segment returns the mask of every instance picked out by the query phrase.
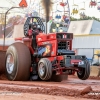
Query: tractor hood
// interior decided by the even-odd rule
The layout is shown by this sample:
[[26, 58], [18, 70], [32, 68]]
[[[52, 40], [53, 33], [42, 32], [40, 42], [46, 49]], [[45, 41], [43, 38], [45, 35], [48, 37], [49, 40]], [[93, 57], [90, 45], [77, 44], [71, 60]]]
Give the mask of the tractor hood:
[[59, 39], [68, 40], [72, 40], [73, 38], [73, 33], [51, 33], [47, 34], [43, 33], [39, 33], [41, 34], [37, 35], [36, 39], [38, 43], [39, 42], [48, 41], [57, 39], [61, 40]]

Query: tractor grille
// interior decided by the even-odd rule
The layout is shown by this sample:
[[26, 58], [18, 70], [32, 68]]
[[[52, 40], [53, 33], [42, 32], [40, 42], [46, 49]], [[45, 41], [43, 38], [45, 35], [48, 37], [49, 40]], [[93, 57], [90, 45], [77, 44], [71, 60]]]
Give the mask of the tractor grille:
[[67, 49], [67, 42], [58, 42], [58, 50], [61, 49], [59, 50], [63, 49]]
[[64, 67], [64, 61], [62, 59], [60, 62], [60, 66], [63, 67]]

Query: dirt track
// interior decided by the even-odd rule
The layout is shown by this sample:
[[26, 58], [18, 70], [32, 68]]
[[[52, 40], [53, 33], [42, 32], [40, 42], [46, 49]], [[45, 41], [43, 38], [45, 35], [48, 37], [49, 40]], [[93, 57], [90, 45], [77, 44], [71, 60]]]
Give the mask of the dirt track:
[[[66, 96], [57, 96], [49, 95], [39, 94], [27, 93], [23, 93], [17, 92], [19, 93], [14, 93], [6, 91], [4, 92], [0, 92], [3, 94], [1, 95], [0, 96], [0, 100], [24, 100], [22, 99], [27, 100], [80, 100], [80, 98], [76, 97], [77, 98]], [[87, 99], [81, 98], [81, 100], [94, 100], [92, 99]], [[12, 95], [11, 96], [11, 94], [12, 94]]]
[[[84, 81], [78, 79], [74, 76], [70, 76], [69, 79], [61, 82], [38, 82], [34, 81], [20, 82], [16, 81], [18, 82], [13, 81], [3, 80], [0, 81], [0, 90], [5, 91], [12, 91], [13, 93], [15, 92], [22, 93], [21, 97], [25, 93], [29, 95], [34, 94], [34, 95], [41, 94], [40, 97], [43, 96], [45, 97], [43, 98], [47, 98], [42, 100], [53, 100], [48, 98], [52, 97], [55, 97], [55, 100], [60, 100], [62, 99], [57, 99], [58, 97], [56, 96], [61, 96], [58, 98], [67, 98], [64, 100], [67, 100], [68, 97], [70, 100], [75, 100], [76, 96], [77, 98], [81, 98], [81, 100], [84, 100], [91, 99], [89, 100], [96, 99], [100, 100], [100, 81], [98, 80], [93, 79], [89, 79]], [[89, 93], [81, 95], [81, 91], [88, 86], [91, 86], [92, 87], [92, 91]], [[34, 99], [36, 100], [41, 100], [41, 98], [39, 99], [39, 95], [38, 98]], [[98, 92], [98, 94], [93, 94], [93, 92], [96, 93]], [[1, 96], [0, 98], [2, 98], [2, 95], [0, 95]], [[70, 97], [74, 97], [74, 99], [72, 98]], [[28, 99], [31, 100], [31, 99], [32, 98]], [[1, 93], [3, 93], [2, 91]], [[11, 100], [11, 98], [9, 99]], [[20, 100], [20, 98], [18, 99]], [[9, 96], [9, 93], [8, 94]], [[50, 96], [47, 96], [48, 95]], [[82, 99], [83, 98], [85, 99]]]

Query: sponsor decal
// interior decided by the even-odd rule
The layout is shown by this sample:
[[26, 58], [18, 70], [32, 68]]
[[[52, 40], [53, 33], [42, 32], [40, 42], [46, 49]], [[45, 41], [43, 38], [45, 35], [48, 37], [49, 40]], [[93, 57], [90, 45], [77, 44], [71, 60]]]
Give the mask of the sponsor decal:
[[51, 44], [45, 44], [47, 45], [40, 46], [38, 49], [38, 54], [42, 56], [50, 56], [51, 54], [52, 48]]

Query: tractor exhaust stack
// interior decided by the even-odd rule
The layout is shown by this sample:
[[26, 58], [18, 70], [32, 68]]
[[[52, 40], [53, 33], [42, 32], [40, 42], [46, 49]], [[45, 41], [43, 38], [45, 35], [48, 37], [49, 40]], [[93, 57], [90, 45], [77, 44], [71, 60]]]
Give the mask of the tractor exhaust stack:
[[47, 24], [49, 20], [50, 12], [52, 6], [51, 1], [52, 0], [42, 0], [42, 5], [44, 8], [46, 19], [46, 35], [47, 33]]

